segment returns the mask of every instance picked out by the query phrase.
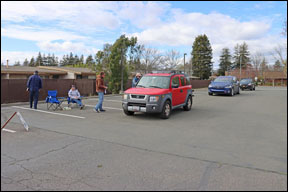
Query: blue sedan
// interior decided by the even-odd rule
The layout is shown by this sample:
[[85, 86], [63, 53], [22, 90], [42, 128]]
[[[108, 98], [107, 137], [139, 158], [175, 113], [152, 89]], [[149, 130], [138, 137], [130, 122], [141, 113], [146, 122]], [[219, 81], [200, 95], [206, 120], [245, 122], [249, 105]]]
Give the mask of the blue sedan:
[[226, 94], [232, 96], [236, 94], [240, 94], [240, 91], [239, 82], [238, 82], [236, 77], [234, 76], [220, 76], [215, 79], [215, 80], [211, 82], [208, 88], [208, 93], [209, 95], [218, 94]]

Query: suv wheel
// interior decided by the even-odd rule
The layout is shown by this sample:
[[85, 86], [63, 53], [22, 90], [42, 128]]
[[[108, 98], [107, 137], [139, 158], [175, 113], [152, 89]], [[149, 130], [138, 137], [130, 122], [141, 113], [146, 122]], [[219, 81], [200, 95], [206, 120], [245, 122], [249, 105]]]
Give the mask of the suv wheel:
[[192, 106], [192, 98], [193, 97], [189, 96], [185, 106], [183, 107], [185, 111], [190, 111]]
[[208, 95], [210, 95], [210, 96], [214, 94], [209, 92], [208, 91]]
[[129, 116], [134, 115], [134, 112], [132, 111], [123, 110], [125, 114]]
[[235, 95], [234, 94], [234, 88], [232, 87], [230, 95], [231, 96]]
[[168, 119], [171, 113], [171, 105], [169, 100], [168, 100], [166, 101], [165, 102], [160, 116], [162, 119]]

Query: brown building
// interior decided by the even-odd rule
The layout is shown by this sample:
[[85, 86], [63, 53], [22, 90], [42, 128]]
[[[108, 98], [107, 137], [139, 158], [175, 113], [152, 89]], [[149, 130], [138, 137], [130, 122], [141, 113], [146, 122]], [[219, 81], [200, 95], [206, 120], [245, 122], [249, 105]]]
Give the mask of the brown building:
[[29, 78], [29, 76], [33, 74], [36, 69], [41, 77], [41, 78], [46, 79], [96, 79], [96, 73], [89, 69], [85, 68], [60, 67], [41, 66], [37, 67], [16, 66], [1, 66], [1, 79], [25, 79]]
[[[241, 72], [241, 79], [246, 78], [252, 78], [254, 81], [256, 76], [257, 78], [257, 80], [262, 82], [264, 84], [269, 84], [269, 83], [274, 86], [275, 85], [287, 85], [287, 76], [284, 71], [277, 71], [269, 70], [261, 71], [253, 69], [242, 69]], [[240, 70], [238, 69], [234, 69], [236, 70], [229, 71], [227, 72], [226, 70], [225, 75], [227, 76], [229, 75], [238, 77], [236, 78], [239, 79], [240, 79]]]

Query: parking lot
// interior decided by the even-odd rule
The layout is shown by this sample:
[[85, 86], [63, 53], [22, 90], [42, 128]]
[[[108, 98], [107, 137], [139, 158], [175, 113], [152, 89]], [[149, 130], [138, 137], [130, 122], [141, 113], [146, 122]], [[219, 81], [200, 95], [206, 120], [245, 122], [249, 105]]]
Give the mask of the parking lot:
[[30, 110], [28, 104], [11, 104], [1, 106], [1, 126], [16, 111], [20, 112], [31, 129], [27, 132], [16, 115], [5, 128], [16, 132], [1, 131], [1, 190], [287, 190], [287, 87], [256, 87], [256, 91], [241, 91], [241, 95], [229, 96], [208, 96], [207, 89], [197, 89], [193, 98], [193, 105], [191, 111], [184, 111], [180, 108], [173, 111], [169, 119], [165, 120], [154, 114], [137, 113], [133, 116], [127, 116], [123, 113], [121, 105], [121, 95], [104, 96], [104, 113], [96, 113], [92, 110], [98, 99], [95, 97], [82, 100], [86, 106], [82, 111], [75, 105], [71, 110], [59, 111], [46, 110], [46, 103], [38, 103], [38, 110]]

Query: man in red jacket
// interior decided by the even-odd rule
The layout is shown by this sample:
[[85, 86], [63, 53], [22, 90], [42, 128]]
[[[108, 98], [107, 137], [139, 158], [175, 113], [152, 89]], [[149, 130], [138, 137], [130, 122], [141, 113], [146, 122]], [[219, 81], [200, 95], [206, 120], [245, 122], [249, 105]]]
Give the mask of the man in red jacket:
[[104, 72], [101, 72], [100, 75], [97, 75], [96, 84], [96, 92], [98, 93], [99, 99], [97, 104], [94, 109], [95, 112], [99, 113], [99, 108], [101, 113], [106, 111], [102, 108], [102, 104], [104, 99], [104, 93], [107, 88], [104, 84], [104, 80], [105, 74]]

